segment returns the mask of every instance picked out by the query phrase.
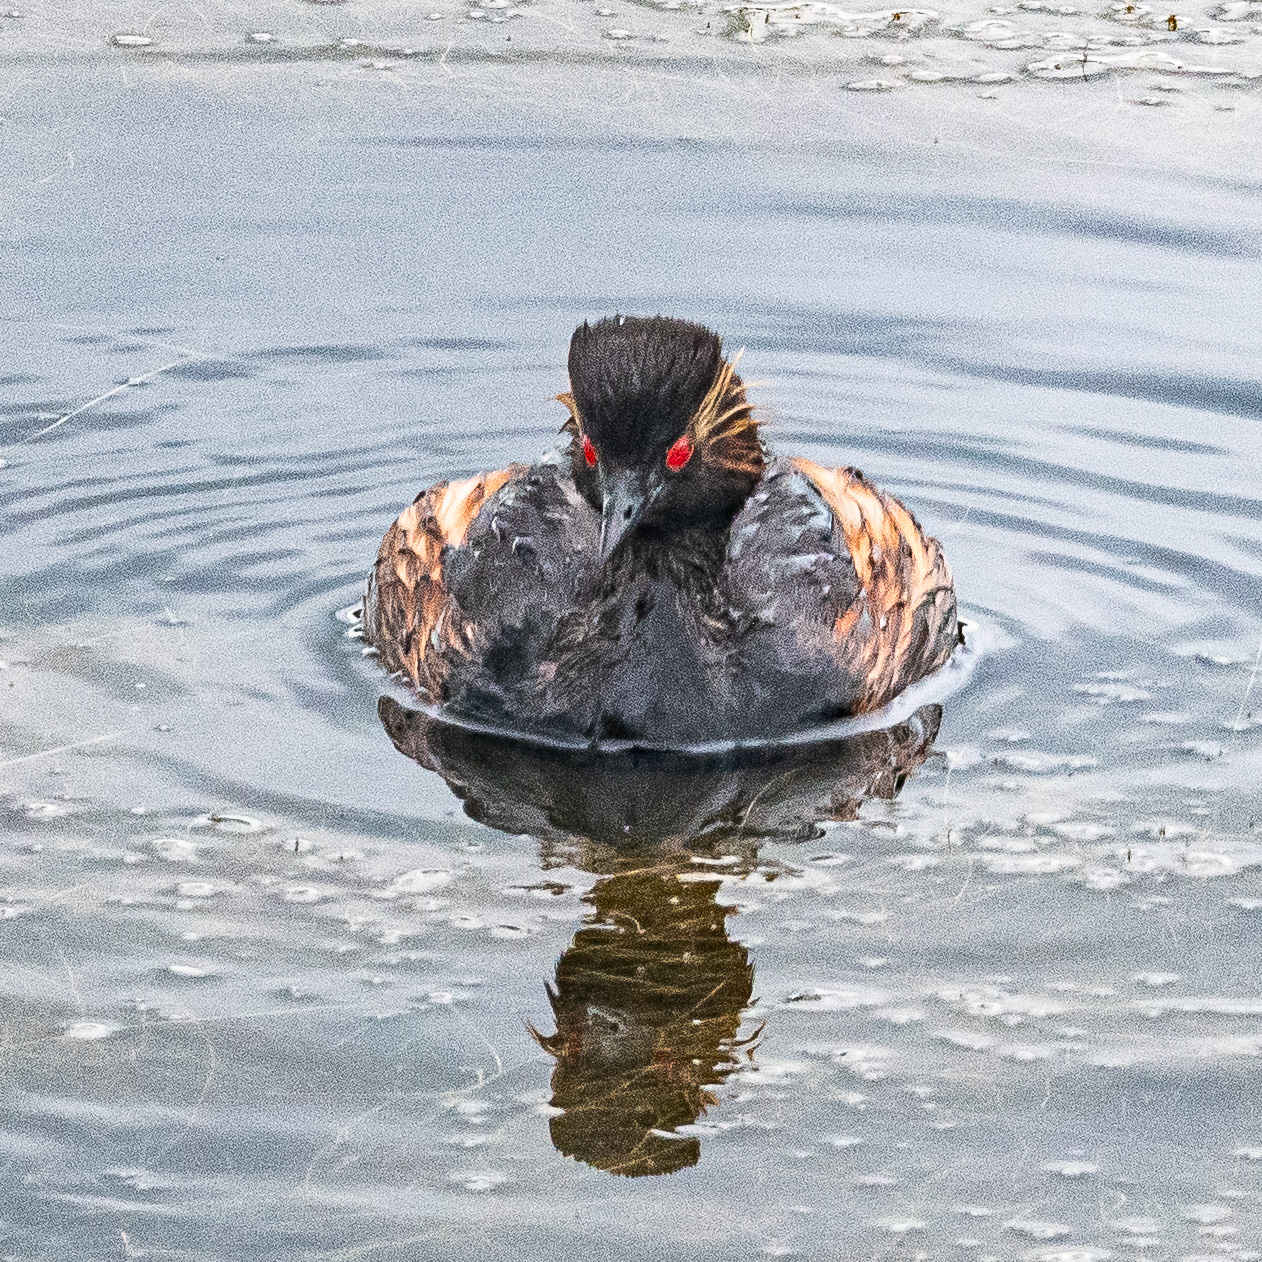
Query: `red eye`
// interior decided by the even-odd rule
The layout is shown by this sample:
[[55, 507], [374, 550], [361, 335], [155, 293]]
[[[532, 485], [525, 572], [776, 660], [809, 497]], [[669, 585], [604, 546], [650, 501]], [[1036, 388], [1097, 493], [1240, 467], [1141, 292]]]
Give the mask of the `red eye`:
[[693, 445], [686, 435], [680, 437], [669, 449], [666, 456], [666, 466], [672, 471], [678, 471], [686, 465], [692, 456], [694, 450]]
[[597, 453], [589, 437], [584, 434], [583, 443], [583, 455], [589, 467], [594, 467], [597, 463]]

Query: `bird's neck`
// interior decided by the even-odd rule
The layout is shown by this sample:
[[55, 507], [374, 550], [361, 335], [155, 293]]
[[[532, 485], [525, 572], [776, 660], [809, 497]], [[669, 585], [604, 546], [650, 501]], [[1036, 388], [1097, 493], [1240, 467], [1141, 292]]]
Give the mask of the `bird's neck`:
[[636, 580], [663, 581], [685, 590], [705, 590], [713, 588], [715, 579], [726, 559], [730, 532], [730, 521], [693, 526], [673, 531], [644, 531], [627, 540], [614, 556], [606, 570], [610, 587], [627, 590]]

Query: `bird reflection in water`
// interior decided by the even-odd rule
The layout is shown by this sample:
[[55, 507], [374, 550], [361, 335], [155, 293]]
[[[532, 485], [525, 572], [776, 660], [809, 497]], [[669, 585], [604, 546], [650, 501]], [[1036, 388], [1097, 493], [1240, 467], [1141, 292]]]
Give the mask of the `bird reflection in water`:
[[440, 721], [383, 696], [377, 709], [398, 750], [442, 776], [473, 819], [515, 835], [537, 837], [546, 865], [569, 863], [600, 876], [584, 900], [590, 907], [547, 988], [557, 1030], [549, 1035], [530, 1030], [553, 1059], [551, 1139], [560, 1152], [624, 1177], [670, 1173], [698, 1163], [701, 1140], [687, 1129], [718, 1100], [717, 1089], [755, 1050], [762, 1027], [740, 1038], [742, 1016], [752, 999], [753, 971], [745, 946], [729, 937], [718, 872], [739, 874], [755, 868], [761, 842], [816, 839], [823, 821], [854, 819], [866, 799], [894, 799], [910, 773], [928, 757], [941, 721], [941, 707], [930, 704], [896, 725], [811, 745], [765, 747], [710, 754], [555, 749], [494, 737]]

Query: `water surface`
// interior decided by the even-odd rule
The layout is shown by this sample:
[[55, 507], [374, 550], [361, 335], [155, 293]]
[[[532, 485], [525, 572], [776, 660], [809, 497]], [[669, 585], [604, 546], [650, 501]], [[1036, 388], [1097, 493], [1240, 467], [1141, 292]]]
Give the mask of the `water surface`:
[[[386, 96], [294, 80], [234, 86], [103, 69], [9, 101], [15, 208], [5, 221], [0, 506], [3, 1105], [0, 1240], [11, 1258], [461, 1258], [652, 1257], [1175, 1259], [1260, 1257], [1262, 782], [1262, 346], [1256, 186], [1125, 166], [1033, 169], [1019, 153], [937, 155], [806, 126], [798, 139], [688, 128], [687, 103], [624, 127], [577, 72], [548, 72], [576, 106], [555, 126], [556, 100], [494, 112], [483, 95]], [[386, 524], [422, 485], [542, 451], [560, 426], [565, 344], [575, 322], [617, 310], [701, 317], [741, 347], [777, 448], [863, 471], [904, 498], [948, 550], [966, 619], [990, 638], [966, 686], [883, 742], [808, 768], [581, 771], [579, 797], [529, 799], [543, 773], [465, 750], [418, 756], [407, 695], [382, 679], [345, 622]]]

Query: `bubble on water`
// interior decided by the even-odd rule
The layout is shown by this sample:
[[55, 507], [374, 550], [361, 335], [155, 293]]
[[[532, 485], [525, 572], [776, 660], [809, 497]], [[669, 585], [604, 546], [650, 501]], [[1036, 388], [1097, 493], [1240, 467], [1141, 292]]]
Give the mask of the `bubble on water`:
[[1136, 972], [1131, 975], [1133, 980], [1142, 985], [1154, 988], [1158, 988], [1171, 985], [1181, 980], [1181, 975], [1173, 973], [1157, 972]]
[[164, 860], [170, 862], [192, 862], [196, 860], [198, 847], [194, 842], [186, 838], [159, 838], [150, 842], [151, 848]]
[[1195, 1204], [1183, 1208], [1180, 1212], [1180, 1217], [1185, 1220], [1208, 1226], [1223, 1222], [1231, 1216], [1231, 1211], [1228, 1207], [1212, 1204]]
[[21, 915], [30, 911], [31, 909], [28, 905], [12, 904], [7, 904], [0, 907], [0, 920], [5, 920], [14, 919]]
[[1236, 1157], [1251, 1161], [1262, 1161], [1262, 1146], [1256, 1145], [1244, 1145], [1234, 1149], [1233, 1154]]
[[835, 1149], [842, 1150], [860, 1146], [864, 1141], [860, 1138], [855, 1136], [845, 1135], [836, 1135], [824, 1138], [822, 1142]]
[[98, 1041], [108, 1038], [117, 1033], [119, 1027], [109, 1023], [93, 1021], [80, 1021], [69, 1026], [63, 1036], [68, 1039], [82, 1041]]
[[219, 892], [219, 888], [209, 882], [193, 881], [180, 882], [176, 887], [176, 892], [182, 899], [209, 899]]
[[983, 1218], [992, 1216], [993, 1212], [990, 1208], [969, 1204], [957, 1204], [952, 1207], [952, 1212], [958, 1215], [966, 1216], [976, 1218]]
[[201, 979], [210, 976], [210, 970], [187, 964], [174, 963], [167, 966], [166, 971], [178, 977], [190, 979]]
[[308, 885], [291, 885], [284, 888], [282, 895], [284, 901], [297, 904], [309, 904], [317, 902], [327, 895], [322, 890], [314, 886]]
[[1262, 911], [1262, 898], [1237, 897], [1226, 899], [1227, 904], [1248, 911]]
[[447, 990], [436, 990], [428, 993], [427, 1000], [431, 1005], [442, 1006], [448, 1006], [454, 1003], [454, 993]]
[[388, 892], [392, 894], [418, 894], [429, 893], [445, 886], [450, 883], [454, 876], [452, 870], [440, 869], [413, 869], [394, 878], [388, 887]]
[[247, 33], [245, 37], [246, 42], [258, 44], [266, 44], [274, 42], [276, 38], [273, 33], [259, 31]]
[[1049, 1240], [1073, 1234], [1073, 1229], [1068, 1225], [1044, 1220], [1014, 1219], [1003, 1224], [1006, 1229], [1036, 1240]]
[[155, 42], [153, 38], [140, 34], [121, 32], [110, 36], [108, 42], [117, 47], [124, 48], [142, 48], [154, 46]]
[[1055, 1174], [1068, 1178], [1081, 1178], [1099, 1173], [1099, 1165], [1092, 1162], [1080, 1160], [1061, 1160], [1045, 1162], [1041, 1168], [1046, 1172]]
[[1141, 721], [1147, 723], [1174, 726], [1185, 726], [1193, 720], [1194, 716], [1189, 712], [1171, 712], [1153, 712], [1141, 716]]

